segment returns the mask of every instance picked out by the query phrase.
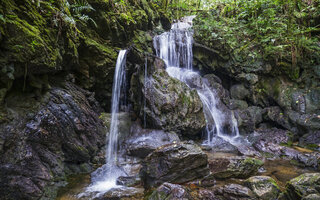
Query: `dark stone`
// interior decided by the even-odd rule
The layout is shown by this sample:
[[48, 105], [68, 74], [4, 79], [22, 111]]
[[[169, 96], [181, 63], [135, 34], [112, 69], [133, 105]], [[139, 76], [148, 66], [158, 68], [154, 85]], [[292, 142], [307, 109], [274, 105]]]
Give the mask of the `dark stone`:
[[299, 200], [308, 196], [312, 194], [314, 194], [318, 196], [320, 192], [320, 174], [318, 173], [307, 173], [299, 176], [293, 179], [292, 179], [287, 183], [285, 192], [284, 193], [285, 198], [289, 200]]
[[127, 151], [128, 155], [135, 156], [135, 157], [144, 158], [159, 147], [164, 145], [173, 143], [180, 142], [178, 135], [173, 132], [166, 132], [162, 130], [144, 129], [142, 129], [138, 123], [136, 123], [131, 127], [131, 131], [133, 132], [131, 137], [125, 141]]
[[174, 200], [178, 199], [187, 200], [191, 200], [193, 199], [189, 193], [188, 189], [180, 185], [168, 183], [164, 183], [156, 189], [148, 198], [147, 196], [147, 200]]
[[142, 164], [143, 166], [140, 172], [141, 177], [144, 183], [145, 188], [151, 187], [159, 185], [164, 182], [179, 183], [184, 183], [196, 179], [204, 177], [209, 174], [207, 155], [197, 146], [192, 143], [185, 142], [173, 144], [165, 145], [159, 148], [150, 154], [146, 157]]
[[259, 199], [264, 200], [276, 200], [281, 192], [281, 191], [275, 180], [270, 177], [266, 176], [253, 176], [255, 177], [251, 177], [245, 181], [245, 185], [249, 188], [251, 189], [251, 190]]
[[15, 118], [0, 126], [0, 135], [5, 141], [0, 157], [0, 192], [3, 199], [22, 199], [55, 198], [57, 188], [53, 181], [59, 182], [65, 180], [65, 176], [71, 173], [85, 172], [88, 173], [91, 168], [89, 164], [98, 151], [105, 143], [105, 129], [102, 122], [99, 118], [99, 109], [96, 102], [88, 101], [87, 97], [93, 95], [87, 91], [80, 88], [71, 83], [66, 83], [64, 88], [54, 87], [47, 93], [37, 100], [27, 94], [9, 96], [8, 105], [12, 116], [6, 116]]
[[141, 179], [139, 177], [135, 176], [127, 176], [129, 177], [124, 176], [120, 176], [119, 178], [118, 176], [117, 182], [116, 180], [117, 185], [121, 185], [129, 187], [133, 187], [141, 184]]
[[248, 106], [247, 102], [242, 100], [230, 99], [230, 104], [228, 105], [229, 109], [234, 110], [238, 109], [240, 110], [244, 110], [248, 108]]
[[257, 173], [259, 168], [263, 165], [263, 161], [252, 158], [246, 157], [235, 156], [233, 157], [225, 157], [210, 159], [209, 162], [210, 171], [212, 172], [214, 177], [218, 179], [237, 178], [247, 178]]
[[141, 188], [125, 187], [122, 187], [118, 188], [114, 188], [110, 190], [104, 194], [100, 197], [94, 198], [94, 200], [106, 200], [104, 199], [111, 200], [120, 200], [128, 198], [129, 199], [142, 199], [144, 194], [144, 190], [145, 189]]
[[255, 199], [254, 196], [254, 195], [250, 189], [246, 187], [236, 184], [230, 184], [228, 185], [222, 186], [215, 188], [214, 189], [214, 193], [217, 195], [221, 196], [223, 200], [251, 200]]
[[265, 111], [261, 108], [256, 106], [251, 106], [246, 109], [238, 111], [238, 118], [237, 116], [238, 121], [238, 125], [241, 132], [247, 133], [247, 134], [252, 132], [259, 126], [257, 125], [263, 121], [263, 120], [262, 116]]
[[238, 85], [233, 85], [230, 89], [231, 98], [234, 99], [243, 100], [249, 96], [250, 94], [250, 93], [246, 87], [245, 89], [245, 86], [241, 84], [236, 84]]
[[320, 131], [318, 131], [304, 135], [301, 137], [300, 137], [299, 141], [299, 145], [307, 148], [316, 150], [320, 150]]

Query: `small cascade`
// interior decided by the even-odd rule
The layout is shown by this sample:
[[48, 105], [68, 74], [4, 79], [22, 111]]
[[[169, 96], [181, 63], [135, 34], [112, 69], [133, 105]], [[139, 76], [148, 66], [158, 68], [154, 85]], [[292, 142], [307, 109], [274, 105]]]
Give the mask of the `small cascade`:
[[188, 16], [190, 17], [185, 17], [183, 21], [173, 24], [171, 28], [170, 32], [166, 32], [154, 38], [154, 47], [156, 50], [157, 57], [158, 56], [164, 60], [167, 66], [178, 67], [192, 69], [192, 65], [193, 59], [192, 49], [193, 31], [189, 30], [192, 26], [192, 21], [195, 16]]
[[[190, 87], [196, 89], [202, 102], [207, 123], [206, 131], [207, 137], [205, 144], [212, 145], [214, 141], [215, 136], [218, 136], [231, 143], [235, 143], [235, 139], [239, 137], [239, 132], [236, 120], [232, 112], [225, 112], [220, 109], [221, 102], [214, 89], [209, 87], [209, 84], [196, 73], [192, 69], [193, 54], [192, 50], [193, 36], [193, 32], [191, 29], [192, 25], [192, 21], [195, 16], [191, 16], [184, 18], [180, 21], [172, 25], [171, 30], [155, 37], [153, 43], [157, 56], [163, 59], [167, 66], [166, 70], [170, 76], [175, 78], [185, 83]], [[201, 78], [200, 85], [195, 86], [190, 84], [189, 80], [197, 76]]]
[[117, 178], [123, 174], [122, 170], [117, 166], [118, 156], [118, 136], [119, 132], [118, 128], [119, 120], [118, 121], [119, 107], [124, 104], [120, 102], [120, 96], [123, 91], [125, 87], [125, 78], [126, 74], [125, 72], [126, 54], [127, 50], [121, 50], [118, 56], [114, 75], [112, 93], [111, 120], [109, 134], [107, 134], [107, 146], [105, 155], [106, 159], [106, 164], [101, 167], [91, 174], [92, 183], [87, 189], [85, 193], [80, 194], [80, 196], [85, 196], [93, 192], [97, 193], [97, 195], [102, 194], [107, 191], [113, 188], [120, 187], [116, 183]]

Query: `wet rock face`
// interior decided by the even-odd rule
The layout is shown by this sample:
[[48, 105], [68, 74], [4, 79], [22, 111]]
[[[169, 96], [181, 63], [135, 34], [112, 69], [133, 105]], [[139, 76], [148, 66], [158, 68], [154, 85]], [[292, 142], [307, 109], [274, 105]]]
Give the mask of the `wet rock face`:
[[228, 157], [230, 158], [224, 157], [226, 158], [215, 158], [211, 160], [209, 160], [209, 164], [210, 170], [213, 174], [214, 177], [218, 179], [237, 178], [247, 178], [257, 173], [259, 168], [263, 165], [263, 161], [252, 158], [242, 157]]
[[294, 200], [307, 199], [311, 198], [313, 196], [320, 196], [320, 173], [307, 173], [300, 175], [300, 176], [290, 180], [287, 184], [286, 186], [286, 190], [284, 193], [284, 197], [289, 200]]
[[268, 200], [277, 199], [279, 195], [281, 192], [279, 187], [276, 183], [275, 180], [270, 177], [266, 176], [253, 176], [255, 177], [251, 177], [245, 181], [245, 185], [252, 190], [253, 193], [260, 199], [264, 200]]
[[156, 189], [147, 199], [148, 200], [173, 200], [177, 199], [190, 200], [192, 199], [191, 195], [189, 193], [188, 189], [180, 185], [168, 183], [164, 183]]
[[27, 96], [21, 97], [13, 96], [8, 105], [12, 113], [7, 118], [14, 117], [14, 120], [8, 122], [0, 125], [0, 135], [4, 140], [3, 148], [0, 157], [0, 192], [5, 199], [37, 199], [41, 197], [51, 198], [55, 198], [56, 190], [53, 180], [58, 182], [64, 179], [66, 175], [72, 173], [87, 172], [91, 170], [89, 164], [96, 153], [104, 144], [105, 129], [98, 115], [99, 110], [94, 99], [90, 98], [92, 94], [70, 83], [66, 83], [64, 88], [53, 88], [39, 100], [35, 102], [33, 98]]
[[194, 180], [194, 179], [201, 178], [209, 174], [207, 155], [197, 146], [193, 143], [183, 142], [184, 143], [171, 144], [162, 146], [147, 156], [143, 162], [143, 166], [140, 172], [145, 187], [151, 187], [159, 185], [164, 182], [179, 183], [183, 183]]
[[[185, 84], [169, 76], [165, 70], [165, 66], [163, 61], [156, 58], [150, 58], [148, 61], [148, 77], [145, 81], [143, 70], [138, 71], [132, 76], [131, 83], [131, 98], [134, 103], [134, 109], [143, 120], [144, 110], [146, 114], [147, 125], [150, 126], [170, 131], [180, 132], [182, 134], [192, 136], [199, 134], [206, 124], [201, 101], [196, 90], [190, 88]], [[146, 101], [146, 110], [144, 107], [144, 98]], [[196, 82], [193, 84], [197, 84], [197, 80]]]
[[142, 129], [140, 125], [136, 122], [131, 128], [133, 133], [135, 133], [130, 138], [125, 141], [127, 152], [128, 155], [137, 157], [142, 158], [144, 158], [149, 154], [161, 146], [178, 142], [180, 142], [178, 135], [173, 132], [166, 132], [162, 130], [146, 129]]

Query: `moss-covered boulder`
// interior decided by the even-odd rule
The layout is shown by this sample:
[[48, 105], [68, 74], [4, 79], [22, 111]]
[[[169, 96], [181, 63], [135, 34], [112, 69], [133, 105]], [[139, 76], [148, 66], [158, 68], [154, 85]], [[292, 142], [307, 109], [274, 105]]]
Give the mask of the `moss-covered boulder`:
[[170, 77], [166, 71], [164, 62], [157, 58], [149, 57], [147, 61], [147, 76], [144, 75], [144, 71], [142, 67], [132, 76], [131, 83], [131, 98], [134, 103], [134, 108], [143, 120], [145, 112], [147, 125], [163, 129], [169, 131], [174, 131], [189, 136], [193, 136], [199, 134], [206, 125], [201, 99], [195, 89], [191, 89], [185, 84], [176, 79]]
[[266, 200], [276, 200], [281, 192], [280, 188], [279, 187], [273, 178], [266, 176], [255, 176], [251, 177], [245, 181], [245, 185], [252, 190], [252, 191], [259, 199]]
[[284, 193], [284, 197], [289, 200], [299, 200], [303, 198], [305, 198], [304, 199], [313, 194], [319, 196], [320, 192], [320, 173], [305, 173], [295, 178], [290, 180], [286, 185], [286, 189]]
[[211, 160], [209, 160], [209, 166], [210, 170], [213, 174], [214, 177], [218, 179], [237, 178], [247, 178], [257, 173], [259, 168], [263, 165], [263, 161], [254, 158], [244, 157], [231, 157], [229, 158], [215, 158]]

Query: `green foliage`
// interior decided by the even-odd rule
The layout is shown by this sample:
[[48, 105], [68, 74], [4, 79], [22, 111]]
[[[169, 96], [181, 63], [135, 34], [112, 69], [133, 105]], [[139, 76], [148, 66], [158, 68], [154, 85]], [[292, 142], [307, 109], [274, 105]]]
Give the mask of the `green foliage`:
[[217, 43], [222, 44], [234, 54], [236, 59], [246, 58], [271, 60], [280, 65], [280, 63], [289, 63], [294, 73], [292, 78], [296, 78], [297, 73], [294, 70], [298, 64], [306, 64], [306, 62], [312, 65], [319, 63], [320, 51], [319, 38], [320, 28], [318, 22], [320, 14], [320, 4], [319, 0], [309, 1], [299, 1], [291, 0], [287, 1], [279, 0], [221, 0], [210, 3], [210, 11], [201, 13], [197, 19], [195, 30], [198, 30], [198, 36], [204, 39], [208, 46], [212, 47]]
[[97, 25], [95, 21], [85, 13], [92, 11], [96, 11], [95, 10], [86, 0], [75, 0], [75, 3], [69, 6], [69, 7], [71, 11], [72, 16], [77, 20], [75, 21], [81, 22], [85, 22], [83, 23], [89, 22], [89, 21], [93, 23], [96, 28], [97, 26]]

